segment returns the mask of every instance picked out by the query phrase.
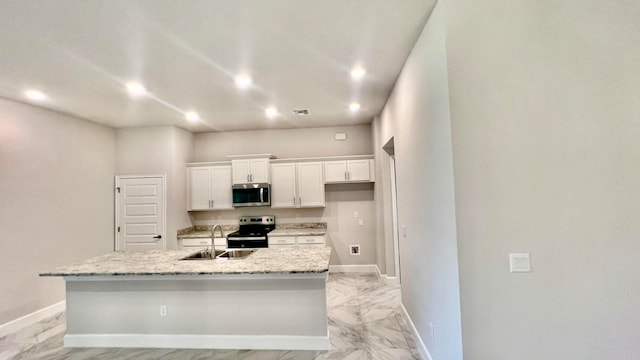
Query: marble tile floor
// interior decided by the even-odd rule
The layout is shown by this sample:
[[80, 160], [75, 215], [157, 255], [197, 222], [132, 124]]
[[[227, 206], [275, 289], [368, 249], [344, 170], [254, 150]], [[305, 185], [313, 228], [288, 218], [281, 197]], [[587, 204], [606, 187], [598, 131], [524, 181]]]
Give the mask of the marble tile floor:
[[0, 338], [0, 359], [20, 360], [25, 359], [44, 360], [67, 359], [125, 359], [228, 360], [325, 360], [339, 359], [350, 360], [388, 360], [421, 359], [409, 328], [400, 310], [400, 293], [399, 286], [386, 284], [374, 274], [330, 273], [327, 287], [328, 324], [329, 324], [331, 347], [330, 351], [284, 351], [250, 350], [150, 349], [98, 348], [63, 348], [64, 322], [64, 312], [52, 317], [19, 332]]

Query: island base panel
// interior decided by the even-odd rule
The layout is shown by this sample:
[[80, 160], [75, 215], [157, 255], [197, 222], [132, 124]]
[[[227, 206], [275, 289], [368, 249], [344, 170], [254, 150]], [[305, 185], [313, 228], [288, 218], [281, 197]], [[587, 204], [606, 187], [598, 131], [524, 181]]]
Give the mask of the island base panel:
[[67, 282], [67, 332], [65, 338], [65, 347], [133, 347], [180, 348], [329, 350], [326, 304], [326, 273], [304, 276], [300, 275], [270, 279], [233, 278], [201, 279], [183, 280], [174, 278], [149, 280], [141, 279], [125, 279], [93, 281], [89, 279], [76, 279]]

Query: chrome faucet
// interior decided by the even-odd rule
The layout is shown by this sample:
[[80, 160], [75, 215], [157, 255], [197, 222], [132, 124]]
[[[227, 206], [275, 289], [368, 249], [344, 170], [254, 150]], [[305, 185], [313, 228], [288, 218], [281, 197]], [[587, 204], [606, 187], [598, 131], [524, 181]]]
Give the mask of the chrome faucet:
[[211, 242], [212, 240], [211, 246], [212, 244], [211, 251], [211, 256], [212, 258], [215, 257], [215, 230], [218, 229], [219, 229], [220, 235], [220, 237], [225, 238], [224, 233], [220, 224], [217, 224], [213, 226], [211, 232]]

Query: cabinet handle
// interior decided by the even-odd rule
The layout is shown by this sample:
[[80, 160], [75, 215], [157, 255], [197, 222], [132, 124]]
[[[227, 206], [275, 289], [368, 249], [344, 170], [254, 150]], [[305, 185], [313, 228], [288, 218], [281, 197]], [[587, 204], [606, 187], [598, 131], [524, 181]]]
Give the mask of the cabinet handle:
[[347, 173], [345, 170], [344, 177], [346, 181], [347, 179]]
[[347, 171], [347, 180], [350, 180], [350, 173], [351, 172]]
[[251, 175], [247, 174], [247, 182], [250, 182], [250, 177], [249, 176]]
[[296, 197], [293, 197], [293, 200], [294, 206], [297, 205], [296, 201]]
[[250, 176], [251, 182], [253, 182], [253, 176], [251, 173]]
[[298, 205], [302, 206], [301, 205], [301, 197], [298, 197]]

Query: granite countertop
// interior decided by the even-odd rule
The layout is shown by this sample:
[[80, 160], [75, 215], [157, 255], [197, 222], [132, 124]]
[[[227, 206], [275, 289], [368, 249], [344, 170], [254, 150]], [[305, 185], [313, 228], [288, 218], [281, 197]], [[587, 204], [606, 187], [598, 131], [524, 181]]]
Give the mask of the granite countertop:
[[[283, 224], [276, 224], [276, 228], [268, 234], [271, 236], [321, 236], [326, 234], [326, 223], [287, 223]], [[211, 230], [212, 226], [208, 225], [199, 225], [179, 230], [177, 238], [179, 239], [192, 238], [211, 238]], [[225, 237], [230, 233], [238, 230], [238, 225], [222, 225], [223, 230]], [[216, 230], [216, 237], [219, 237], [219, 232]]]
[[310, 247], [288, 249], [266, 248], [260, 249], [246, 258], [237, 260], [179, 260], [195, 251], [191, 250], [181, 250], [165, 251], [157, 250], [142, 252], [115, 252], [95, 257], [80, 263], [60, 267], [52, 271], [41, 273], [40, 276], [114, 276], [137, 275], [210, 275], [243, 274], [281, 274], [304, 273], [322, 273], [328, 271], [331, 248], [327, 247]]
[[[212, 225], [198, 225], [178, 230], [177, 239], [193, 238], [211, 238], [211, 233]], [[233, 232], [237, 231], [239, 227], [238, 225], [221, 225], [223, 231], [224, 237]], [[219, 231], [216, 231], [215, 236], [217, 238], [219, 238]]]
[[[199, 238], [211, 238], [211, 231], [194, 231], [185, 234], [179, 235], [177, 237], [178, 239]], [[229, 234], [235, 231], [236, 230], [232, 231], [223, 231], [224, 237], [225, 239], [228, 234]], [[215, 238], [221, 238], [219, 232], [220, 231], [216, 231], [215, 236]]]
[[320, 236], [326, 234], [326, 228], [301, 228], [287, 229], [277, 228], [267, 234], [270, 236]]

